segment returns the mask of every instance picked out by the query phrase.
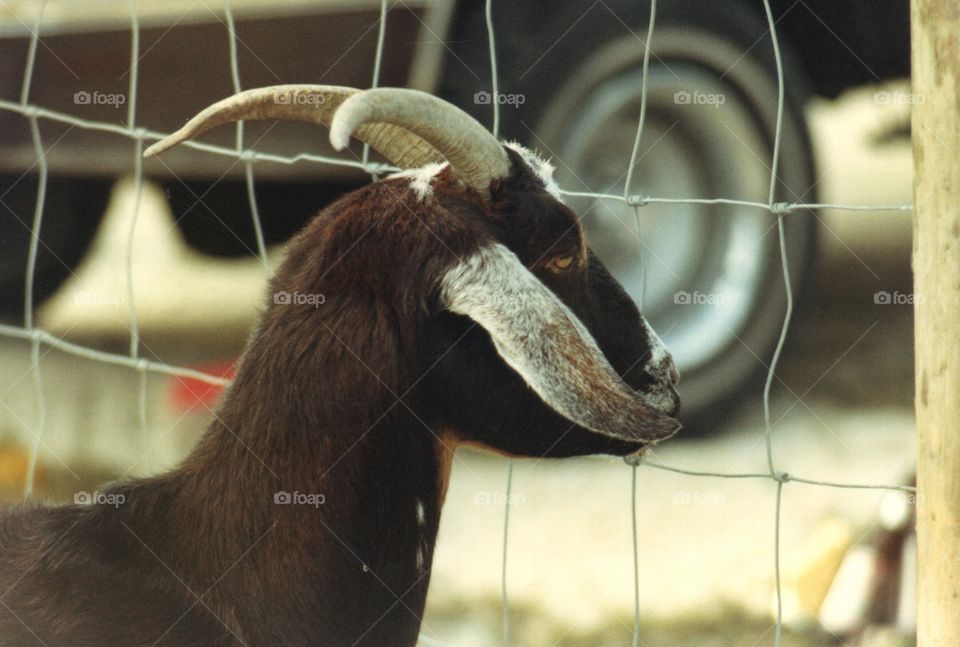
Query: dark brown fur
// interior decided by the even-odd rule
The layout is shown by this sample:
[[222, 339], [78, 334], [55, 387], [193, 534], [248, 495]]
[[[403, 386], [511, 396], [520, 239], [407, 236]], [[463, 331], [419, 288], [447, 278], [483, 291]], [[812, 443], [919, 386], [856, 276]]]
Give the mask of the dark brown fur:
[[[518, 172], [493, 186], [491, 202], [458, 187], [448, 170], [434, 181], [434, 195], [421, 203], [403, 180], [387, 180], [352, 193], [318, 215], [290, 244], [288, 255], [271, 284], [271, 290], [325, 295], [323, 306], [269, 304], [213, 423], [193, 453], [179, 468], [153, 478], [115, 485], [104, 491], [125, 495], [123, 506], [22, 507], [4, 512], [0, 525], [0, 645], [320, 645], [414, 645], [419, 631], [452, 444], [465, 441], [524, 456], [562, 456], [593, 453], [625, 454], [640, 448], [577, 428], [547, 407], [497, 355], [486, 332], [467, 319], [438, 309], [436, 282], [446, 268], [494, 239], [508, 246], [586, 322], [613, 365], [637, 389], [651, 379], [639, 371], [648, 344], [636, 307], [584, 246], [576, 216], [549, 196], [512, 152]], [[546, 260], [558, 253], [576, 253], [584, 262], [566, 277], [545, 270]], [[278, 491], [325, 495], [320, 506], [274, 504]], [[425, 575], [418, 570], [415, 550], [423, 543]], [[417, 522], [416, 502], [423, 504], [425, 523]]]

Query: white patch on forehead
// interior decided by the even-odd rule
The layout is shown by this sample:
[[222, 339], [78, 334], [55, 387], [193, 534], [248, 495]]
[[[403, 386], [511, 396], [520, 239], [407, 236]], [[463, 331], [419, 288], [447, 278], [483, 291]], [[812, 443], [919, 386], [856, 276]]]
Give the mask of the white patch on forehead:
[[386, 177], [387, 180], [394, 179], [408, 179], [410, 182], [410, 188], [413, 189], [419, 201], [423, 201], [426, 198], [432, 195], [432, 183], [436, 176], [446, 168], [447, 163], [430, 163], [418, 168], [401, 171], [390, 175]]
[[538, 154], [516, 142], [506, 142], [505, 146], [519, 154], [526, 164], [530, 167], [541, 182], [548, 193], [558, 201], [563, 202], [558, 185], [554, 177], [555, 168], [551, 163], [541, 158]]

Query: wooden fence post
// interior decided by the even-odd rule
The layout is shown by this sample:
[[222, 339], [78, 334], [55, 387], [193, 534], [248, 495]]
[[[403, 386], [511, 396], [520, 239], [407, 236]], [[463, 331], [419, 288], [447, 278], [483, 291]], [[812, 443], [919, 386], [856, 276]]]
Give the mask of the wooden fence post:
[[917, 509], [918, 557], [918, 647], [960, 647], [960, 0], [913, 0], [911, 9], [912, 35], [913, 116], [912, 129], [915, 171], [913, 265], [915, 275], [916, 405], [918, 444], [918, 486]]

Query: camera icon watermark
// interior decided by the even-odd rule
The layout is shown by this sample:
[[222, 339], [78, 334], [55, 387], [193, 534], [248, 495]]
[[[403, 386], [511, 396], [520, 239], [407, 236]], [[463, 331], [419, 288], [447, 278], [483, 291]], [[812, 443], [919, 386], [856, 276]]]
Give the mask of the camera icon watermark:
[[673, 503], [679, 505], [699, 505], [716, 506], [721, 505], [726, 502], [726, 497], [721, 493], [680, 491], [674, 494], [673, 499]]
[[73, 293], [72, 298], [74, 304], [81, 305], [106, 306], [112, 306], [116, 307], [124, 304], [125, 300], [123, 294], [83, 290], [78, 290]]
[[79, 491], [74, 493], [74, 503], [78, 505], [105, 505], [117, 508], [125, 503], [126, 498], [124, 494], [120, 493], [105, 493], [95, 492]]
[[108, 105], [117, 108], [126, 103], [126, 95], [119, 93], [103, 93], [96, 90], [92, 92], [85, 90], [81, 90], [74, 93], [73, 98], [74, 105]]
[[290, 492], [281, 490], [274, 493], [273, 498], [274, 504], [279, 505], [308, 505], [317, 508], [325, 503], [326, 499], [325, 495], [320, 493], [302, 493], [298, 491]]
[[873, 302], [877, 305], [912, 305], [924, 303], [923, 295], [911, 293], [902, 293], [898, 291], [891, 292], [885, 291], [879, 291], [873, 294]]
[[490, 105], [495, 102], [500, 105], [506, 105], [516, 107], [525, 104], [525, 95], [516, 93], [512, 94], [497, 93], [496, 95], [490, 92], [482, 90], [474, 93], [474, 103], [478, 105]]
[[324, 294], [302, 293], [295, 291], [291, 293], [286, 291], [281, 290], [273, 293], [273, 300], [274, 304], [283, 305], [310, 305], [317, 309], [321, 305], [325, 304], [326, 298]]
[[474, 494], [474, 504], [479, 505], [520, 505], [525, 504], [527, 500], [525, 495], [512, 493], [508, 494], [501, 492], [497, 492], [479, 491]]
[[720, 306], [729, 303], [729, 297], [725, 294], [703, 293], [696, 291], [692, 292], [682, 291], [674, 293], [673, 302], [677, 305], [703, 305]]
[[676, 105], [706, 105], [718, 108], [725, 104], [726, 98], [724, 94], [720, 93], [702, 93], [698, 91], [691, 92], [683, 90], [675, 92], [673, 99]]
[[916, 105], [924, 102], [924, 95], [908, 93], [897, 91], [884, 91], [878, 91], [873, 94], [873, 102], [882, 105]]
[[300, 92], [294, 92], [292, 93], [281, 93], [274, 95], [273, 100], [275, 104], [288, 105], [312, 105], [317, 106], [324, 105], [328, 99], [325, 95], [319, 94]]

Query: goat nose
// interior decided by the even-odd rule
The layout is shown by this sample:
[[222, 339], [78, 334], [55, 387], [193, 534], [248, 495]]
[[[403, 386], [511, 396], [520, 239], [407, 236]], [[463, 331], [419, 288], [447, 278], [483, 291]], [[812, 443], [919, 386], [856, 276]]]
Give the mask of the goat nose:
[[672, 360], [668, 363], [668, 372], [670, 383], [674, 386], [678, 384], [680, 378], [680, 374], [678, 370]]

